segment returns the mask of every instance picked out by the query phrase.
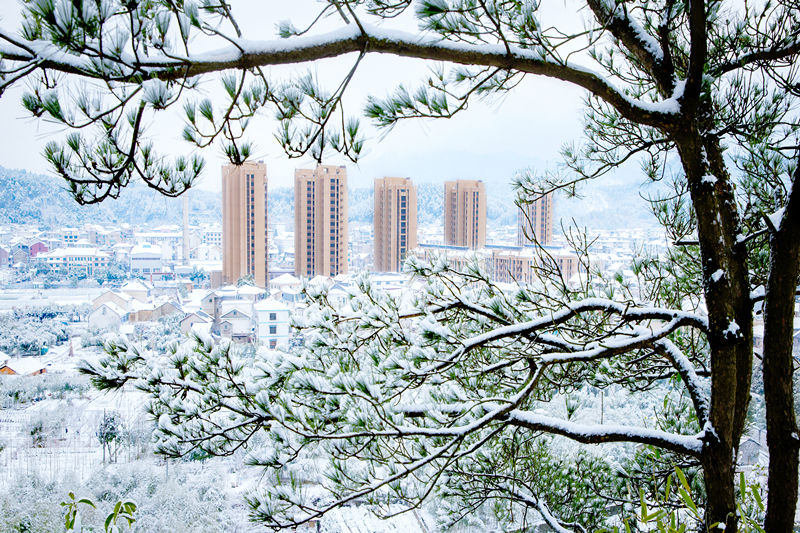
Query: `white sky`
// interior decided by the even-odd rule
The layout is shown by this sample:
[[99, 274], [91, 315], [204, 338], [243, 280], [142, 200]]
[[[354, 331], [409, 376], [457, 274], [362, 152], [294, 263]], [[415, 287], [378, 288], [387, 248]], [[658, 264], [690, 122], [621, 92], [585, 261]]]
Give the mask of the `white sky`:
[[[540, 169], [558, 162], [558, 150], [563, 143], [579, 139], [581, 132], [581, 91], [563, 83], [543, 78], [528, 77], [524, 83], [502, 99], [488, 102], [475, 101], [467, 111], [449, 120], [413, 120], [400, 124], [382, 138], [373, 128], [368, 128], [366, 154], [357, 165], [333, 157], [325, 163], [347, 164], [351, 187], [368, 186], [374, 178], [385, 176], [406, 176], [420, 182], [465, 178], [508, 183], [516, 171], [529, 167]], [[41, 154], [46, 142], [63, 133], [47, 124], [28, 118], [20, 102], [21, 88], [15, 88], [0, 97], [0, 114], [3, 118], [3, 127], [0, 131], [0, 166], [50, 172]], [[386, 96], [399, 82], [414, 89], [432, 64], [409, 59], [375, 55], [365, 58], [350, 88], [347, 102], [351, 114], [359, 113], [367, 95]], [[270, 39], [275, 36], [275, 23], [283, 19], [307, 16], [318, 3], [308, 0], [233, 0], [234, 12], [244, 9], [239, 17], [246, 38]], [[314, 165], [310, 159], [289, 159], [274, 138], [275, 124], [268, 113], [257, 117], [247, 132], [256, 145], [256, 159], [266, 160], [270, 185], [291, 186], [295, 168]], [[174, 118], [152, 126], [149, 133], [155, 137], [159, 151], [175, 154], [192, 152], [191, 145], [180, 140], [181, 120]], [[316, 71], [322, 79], [331, 78], [331, 86], [338, 84], [340, 71], [348, 68], [353, 58], [347, 57], [290, 68], [282, 67], [278, 72], [304, 72], [309, 69]], [[209, 190], [220, 190], [220, 166], [226, 162], [217, 147], [202, 151], [207, 166], [199, 186]], [[0, 0], [3, 27], [18, 26], [19, 14], [17, 0]], [[214, 92], [215, 82], [211, 79], [201, 87]], [[369, 123], [363, 118], [362, 127]]]

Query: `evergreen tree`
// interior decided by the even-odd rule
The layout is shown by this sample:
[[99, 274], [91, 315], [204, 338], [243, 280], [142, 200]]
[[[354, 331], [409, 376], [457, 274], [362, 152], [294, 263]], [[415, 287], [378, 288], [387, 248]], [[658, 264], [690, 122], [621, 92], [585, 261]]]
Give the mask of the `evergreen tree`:
[[[229, 383], [241, 368], [212, 348], [207, 367], [189, 358], [186, 371], [202, 367], [197, 383], [229, 390], [208, 407], [248, 415], [235, 426], [218, 426], [175, 404], [159, 416], [176, 447], [200, 433], [209, 451], [224, 453], [251, 421], [275, 435], [275, 453], [264, 462], [279, 465], [296, 446], [317, 447], [335, 459], [330, 475], [338, 505], [387, 488], [413, 500], [445, 484], [444, 472], [488, 483], [476, 456], [511, 429], [562, 435], [583, 442], [625, 441], [650, 445], [700, 462], [705, 488], [706, 524], [723, 523], [729, 532], [737, 528], [734, 485], [735, 451], [743, 432], [750, 393], [753, 356], [753, 306], [764, 301], [763, 373], [770, 459], [766, 531], [791, 531], [797, 499], [798, 446], [792, 387], [792, 318], [800, 262], [797, 127], [796, 104], [800, 22], [796, 0], [757, 3], [588, 0], [577, 11], [585, 26], [548, 21], [550, 3], [524, 0], [326, 0], [308, 25], [280, 24], [281, 41], [258, 42], [244, 37], [228, 4], [210, 1], [25, 1], [22, 30], [2, 32], [3, 88], [25, 79], [31, 88], [22, 101], [32, 114], [71, 128], [64, 141], [49, 144], [45, 154], [80, 203], [94, 203], [116, 195], [135, 178], [166, 195], [178, 195], [191, 185], [204, 165], [198, 157], [167, 159], [158, 154], [148, 133], [167, 108], [181, 107], [187, 123], [183, 138], [201, 148], [219, 139], [232, 163], [240, 163], [252, 153], [245, 131], [250, 119], [269, 108], [279, 120], [278, 139], [290, 156], [308, 153], [319, 159], [330, 149], [356, 160], [365, 145], [357, 123], [342, 110], [342, 97], [365, 54], [387, 54], [446, 62], [414, 90], [401, 86], [386, 99], [370, 98], [365, 114], [385, 128], [411, 117], [448, 117], [467, 108], [471, 98], [525, 89], [519, 82], [527, 75], [548, 76], [586, 90], [584, 144], [564, 149], [564, 172], [521, 178], [521, 203], [554, 189], [572, 190], [583, 180], [600, 178], [628, 160], [641, 161], [649, 179], [671, 182], [674, 194], [655, 200], [655, 209], [679, 245], [665, 265], [644, 261], [637, 268], [657, 281], [656, 290], [634, 298], [619, 292], [607, 299], [562, 285], [552, 269], [540, 289], [500, 295], [476, 270], [452, 274], [443, 265], [410, 265], [427, 282], [408, 332], [396, 304], [366, 286], [357, 300], [370, 313], [331, 322], [335, 311], [321, 305], [305, 334], [307, 352], [280, 362], [244, 392], [262, 391], [253, 398], [222, 386], [213, 358], [231, 362]], [[611, 380], [636, 390], [657, 377], [677, 376], [696, 417], [699, 431], [691, 436], [650, 429], [580, 428], [530, 412], [528, 401], [546, 399], [547, 391], [599, 379], [607, 366]], [[328, 91], [311, 75], [271, 80], [264, 66], [309, 61], [351, 54], [354, 67]], [[254, 502], [254, 513], [275, 525], [289, 525], [328, 510], [285, 492]], [[217, 73], [229, 101], [213, 102], [194, 93], [198, 80]], [[386, 29], [408, 13], [417, 18], [418, 33]], [[130, 374], [95, 369], [106, 385], [120, 384]], [[348, 467], [359, 453], [373, 458], [359, 472]], [[310, 405], [289, 403], [317, 389], [322, 391]], [[322, 20], [343, 26], [328, 34], [316, 30]], [[136, 359], [115, 350], [116, 367]], [[383, 409], [382, 419], [362, 416]], [[499, 487], [509, 495], [517, 488], [512, 484]], [[373, 347], [401, 349], [399, 355]], [[359, 375], [362, 364], [375, 373]]]

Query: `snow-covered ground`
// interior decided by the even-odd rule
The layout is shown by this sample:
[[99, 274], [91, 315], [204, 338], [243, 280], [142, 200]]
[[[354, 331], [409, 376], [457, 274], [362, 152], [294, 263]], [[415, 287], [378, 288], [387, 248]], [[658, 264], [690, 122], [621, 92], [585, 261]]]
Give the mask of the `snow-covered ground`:
[[17, 307], [42, 307], [48, 305], [72, 305], [91, 304], [92, 300], [101, 294], [106, 289], [98, 288], [58, 288], [56, 289], [0, 289], [0, 310], [5, 310]]

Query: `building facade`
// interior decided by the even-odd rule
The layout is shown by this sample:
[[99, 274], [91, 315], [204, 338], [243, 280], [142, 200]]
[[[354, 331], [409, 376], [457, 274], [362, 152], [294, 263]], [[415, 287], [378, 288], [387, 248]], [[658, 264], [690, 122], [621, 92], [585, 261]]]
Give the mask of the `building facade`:
[[319, 275], [331, 277], [348, 272], [348, 224], [347, 175], [345, 166], [318, 165], [315, 169], [297, 169], [295, 173], [294, 224], [295, 255], [294, 262], [296, 276], [309, 278]]
[[135, 246], [131, 249], [130, 256], [130, 268], [131, 274], [135, 277], [142, 277], [149, 280], [160, 279], [163, 273], [163, 268], [162, 251], [161, 247], [150, 243], [143, 243]]
[[288, 346], [290, 337], [291, 327], [291, 312], [288, 306], [278, 301], [271, 299], [266, 299], [259, 302], [254, 305], [257, 327], [256, 325], [257, 338], [260, 343], [271, 348], [284, 348]]
[[532, 202], [521, 207], [518, 213], [518, 224], [517, 245], [522, 246], [536, 242], [547, 245], [552, 244], [553, 226], [553, 216], [554, 200], [553, 193], [551, 192], [544, 195]]
[[373, 219], [374, 227], [374, 271], [383, 272], [400, 272], [408, 252], [417, 247], [417, 195], [416, 188], [409, 178], [398, 178], [386, 177], [377, 179], [374, 183], [374, 215]]
[[50, 252], [39, 253], [37, 259], [48, 265], [50, 269], [55, 271], [78, 272], [82, 272], [89, 276], [93, 276], [96, 270], [108, 268], [111, 260], [110, 255], [93, 247], [63, 247]]
[[240, 165], [225, 165], [222, 170], [222, 205], [223, 283], [231, 284], [243, 277], [250, 275], [258, 287], [266, 287], [268, 278], [268, 235], [267, 186], [266, 165], [262, 162], [246, 162]]
[[446, 181], [444, 185], [444, 239], [445, 245], [454, 246], [462, 246], [473, 249], [485, 246], [486, 242], [486, 197], [485, 186], [482, 181], [466, 180], [458, 180], [454, 181]]
[[489, 246], [474, 250], [465, 247], [428, 245], [423, 244], [411, 252], [416, 256], [426, 261], [436, 261], [443, 257], [454, 270], [462, 271], [475, 261], [493, 282], [529, 284], [537, 282], [542, 274], [548, 275], [559, 275], [569, 285], [575, 275], [581, 272], [582, 266], [577, 255], [570, 250], [550, 246], [543, 248], [544, 253], [539, 253], [539, 249], [533, 247], [499, 246]]

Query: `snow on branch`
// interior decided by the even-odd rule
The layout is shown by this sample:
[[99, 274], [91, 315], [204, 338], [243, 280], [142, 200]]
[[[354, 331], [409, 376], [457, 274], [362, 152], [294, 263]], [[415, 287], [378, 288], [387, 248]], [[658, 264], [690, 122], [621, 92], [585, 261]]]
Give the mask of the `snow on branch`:
[[512, 424], [532, 430], [539, 431], [560, 435], [585, 444], [595, 444], [615, 442], [628, 442], [652, 445], [678, 453], [698, 457], [702, 451], [704, 431], [694, 436], [672, 434], [658, 430], [636, 427], [617, 425], [584, 425], [556, 418], [532, 413], [527, 411], [513, 410], [508, 414], [508, 420]]
[[603, 76], [578, 64], [554, 61], [538, 50], [505, 45], [477, 44], [448, 41], [362, 24], [363, 30], [354, 25], [320, 35], [304, 35], [286, 39], [259, 41], [229, 38], [231, 44], [208, 52], [191, 54], [161, 53], [153, 52], [147, 57], [125, 52], [116, 57], [102, 56], [103, 61], [114, 65], [117, 73], [111, 74], [109, 69], [97, 69], [97, 57], [88, 53], [70, 54], [46, 41], [27, 41], [15, 45], [7, 34], [0, 33], [5, 42], [0, 45], [0, 55], [7, 60], [23, 62], [36, 61], [42, 69], [51, 69], [86, 77], [102, 78], [114, 81], [134, 81], [137, 77], [179, 80], [204, 74], [232, 69], [247, 69], [271, 65], [302, 63], [359, 52], [387, 54], [468, 65], [488, 66], [555, 78], [580, 86], [611, 104], [624, 116], [652, 125], [663, 125], [674, 121], [680, 108], [677, 99], [671, 98], [656, 104], [632, 99], [615, 87]]
[[708, 327], [707, 319], [699, 315], [682, 311], [652, 307], [636, 308], [611, 300], [598, 298], [589, 298], [580, 301], [567, 303], [564, 308], [554, 312], [550, 315], [525, 322], [499, 327], [468, 339], [439, 365], [455, 360], [471, 350], [497, 340], [513, 337], [530, 336], [546, 328], [557, 326], [582, 313], [594, 311], [602, 311], [613, 314], [618, 314], [623, 321], [630, 322], [653, 320], [668, 320], [667, 326], [647, 335], [640, 332], [639, 337], [627, 337], [609, 340], [597, 345], [584, 348], [581, 352], [571, 352], [567, 355], [563, 354], [555, 354], [541, 358], [544, 363], [555, 363], [581, 359], [590, 360], [601, 357], [615, 355], [645, 345], [665, 336], [682, 326], [691, 326], [706, 332]]

